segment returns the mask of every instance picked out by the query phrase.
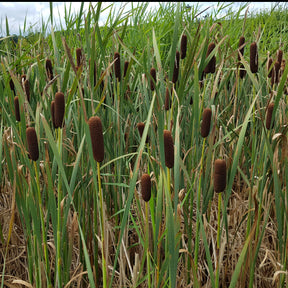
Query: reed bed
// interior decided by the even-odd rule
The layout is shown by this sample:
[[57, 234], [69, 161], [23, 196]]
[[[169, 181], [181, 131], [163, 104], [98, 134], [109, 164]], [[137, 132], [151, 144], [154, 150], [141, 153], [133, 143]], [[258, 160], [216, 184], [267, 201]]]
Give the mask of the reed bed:
[[[129, 14], [112, 4], [105, 8], [103, 3], [91, 4], [86, 12], [83, 1], [79, 14], [72, 14], [70, 8], [65, 11], [65, 28], [55, 25], [53, 16], [57, 13], [50, 1], [50, 19], [40, 30], [13, 43], [9, 34], [9, 25], [6, 21], [6, 36], [1, 41], [0, 94], [0, 247], [1, 287], [185, 287], [288, 287], [287, 258], [288, 155], [287, 142], [287, 58], [286, 7], [279, 4], [268, 12], [250, 13], [248, 4], [241, 4], [238, 11], [232, 12], [229, 3], [219, 3], [213, 15], [206, 17], [197, 5], [190, 8], [180, 3], [160, 3], [159, 10], [147, 11], [148, 3], [133, 3]], [[100, 15], [109, 11], [105, 25], [99, 26]]]

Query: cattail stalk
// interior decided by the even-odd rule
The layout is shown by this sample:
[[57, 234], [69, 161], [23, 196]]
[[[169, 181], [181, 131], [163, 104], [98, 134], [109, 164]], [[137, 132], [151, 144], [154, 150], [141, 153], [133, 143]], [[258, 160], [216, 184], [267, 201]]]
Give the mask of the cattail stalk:
[[55, 123], [55, 127], [58, 128], [62, 128], [63, 126], [63, 122], [65, 111], [65, 98], [63, 93], [61, 92], [57, 92], [55, 95], [54, 109]]
[[100, 168], [100, 164], [104, 159], [104, 141], [103, 136], [101, 119], [97, 116], [92, 116], [88, 122], [89, 127], [92, 146], [94, 160], [97, 162], [98, 189], [99, 194], [100, 208], [100, 223], [102, 243], [102, 267], [103, 287], [107, 288], [107, 273], [105, 253], [105, 246], [104, 217], [103, 200], [103, 196], [101, 186]]
[[129, 61], [125, 61], [124, 64], [124, 68], [123, 77], [125, 78], [128, 68], [129, 64]]
[[150, 269], [149, 250], [149, 215], [148, 204], [151, 197], [151, 179], [149, 174], [143, 174], [141, 178], [141, 191], [142, 197], [145, 202], [145, 216], [146, 220], [145, 224], [146, 228], [145, 246], [147, 261], [148, 283], [148, 287], [151, 287], [150, 281]]
[[30, 84], [28, 79], [27, 78], [24, 82], [24, 88], [27, 99], [27, 100], [30, 104]]
[[173, 168], [174, 164], [174, 144], [171, 132], [168, 130], [164, 130], [164, 146], [165, 160], [165, 164], [167, 168]]
[[76, 62], [77, 64], [76, 69], [78, 70], [82, 64], [83, 63], [83, 59], [82, 52], [81, 48], [77, 48], [76, 51]]
[[36, 132], [35, 128], [31, 127], [28, 127], [26, 130], [26, 136], [28, 147], [28, 149], [31, 160], [36, 161], [39, 159], [39, 152], [38, 141]]
[[201, 127], [201, 135], [204, 139], [205, 138], [209, 135], [211, 122], [212, 110], [209, 108], [205, 108], [203, 112]]
[[[273, 68], [272, 66], [273, 62], [273, 59], [270, 57], [268, 61], [267, 72], [268, 70], [268, 78], [271, 78], [272, 76], [273, 71], [274, 67]], [[270, 68], [272, 67], [272, 69]]]
[[102, 162], [104, 159], [104, 142], [102, 128], [102, 124], [101, 119], [97, 116], [93, 116], [89, 119], [88, 123], [90, 131], [91, 140], [92, 144], [93, 156], [96, 162]]
[[[197, 200], [196, 204], [197, 208], [196, 222], [196, 226], [195, 245], [195, 255], [194, 259], [195, 265], [196, 267], [198, 264], [198, 260], [199, 242], [199, 226], [200, 220], [199, 220], [201, 216], [200, 213], [200, 208], [201, 190], [202, 176], [200, 173], [199, 182], [197, 194]], [[206, 138], [204, 138], [202, 146], [201, 163], [201, 167], [200, 172], [201, 174], [203, 170], [204, 156]]]
[[180, 48], [181, 54], [181, 59], [185, 59], [187, 50], [187, 37], [184, 33], [181, 38], [181, 43], [180, 47], [182, 48]]
[[250, 45], [250, 68], [252, 73], [257, 73], [258, 71], [258, 57], [257, 44], [258, 43], [254, 42]]
[[114, 61], [115, 59], [114, 66], [114, 70], [115, 76], [119, 82], [121, 79], [121, 70], [120, 55], [118, 52], [115, 52], [114, 55]]
[[20, 113], [19, 100], [18, 96], [15, 96], [14, 100], [14, 104], [15, 114], [16, 121], [20, 122]]
[[179, 66], [180, 64], [180, 55], [179, 51], [176, 51], [176, 53], [174, 67], [172, 81], [175, 85], [178, 80], [180, 68]]
[[221, 200], [221, 191], [222, 193], [225, 189], [226, 185], [226, 164], [225, 160], [220, 159], [216, 159], [214, 163], [214, 191], [217, 193], [219, 193], [218, 198], [218, 214], [217, 218], [218, 220], [217, 239], [217, 247], [219, 250], [220, 244], [220, 220]]
[[52, 63], [50, 59], [46, 59], [46, 61], [45, 65], [47, 77], [50, 82], [54, 77], [53, 74], [53, 70]]
[[[212, 57], [205, 68], [204, 69], [204, 73], [208, 74], [209, 73], [214, 74], [216, 69], [216, 57], [214, 54]], [[213, 42], [208, 45], [208, 49], [206, 55], [206, 60], [215, 48], [216, 47], [214, 42]]]
[[270, 130], [273, 125], [272, 121], [272, 117], [274, 108], [274, 103], [269, 103], [268, 108], [267, 106], [266, 119], [266, 129], [269, 130]]
[[150, 87], [151, 91], [154, 91], [155, 90], [156, 80], [156, 72], [155, 68], [151, 68], [150, 73], [150, 74], [152, 78], [151, 80], [150, 78]]

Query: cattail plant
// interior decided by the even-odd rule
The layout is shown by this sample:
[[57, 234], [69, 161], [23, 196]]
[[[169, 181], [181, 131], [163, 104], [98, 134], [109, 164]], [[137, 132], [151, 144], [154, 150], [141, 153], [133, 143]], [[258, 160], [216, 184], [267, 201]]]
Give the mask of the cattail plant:
[[15, 114], [16, 121], [20, 122], [20, 111], [19, 104], [19, 100], [18, 96], [15, 96], [14, 100], [14, 104]]
[[97, 162], [98, 187], [100, 207], [101, 234], [102, 240], [102, 269], [103, 283], [103, 287], [107, 287], [107, 272], [105, 253], [104, 254], [105, 248], [105, 239], [104, 226], [105, 228], [104, 220], [103, 197], [101, 186], [100, 168], [100, 164], [104, 159], [104, 142], [101, 119], [97, 116], [92, 116], [88, 121], [89, 128], [92, 146], [94, 160]]
[[119, 82], [121, 78], [121, 71], [120, 54], [117, 52], [115, 52], [114, 55], [114, 60], [117, 60], [114, 63], [114, 70], [115, 76], [118, 80]]
[[129, 63], [129, 61], [125, 61], [124, 64], [124, 68], [123, 77], [125, 77], [128, 69]]
[[257, 44], [258, 43], [255, 42], [251, 43], [250, 48], [250, 69], [252, 73], [257, 73], [258, 71], [258, 57]]
[[142, 197], [145, 202], [149, 202], [149, 201], [151, 197], [151, 179], [149, 174], [143, 174], [141, 178], [141, 193]]
[[27, 99], [27, 100], [30, 104], [30, 84], [28, 79], [27, 78], [24, 82], [24, 88]]
[[39, 157], [39, 153], [38, 142], [37, 136], [35, 128], [31, 127], [27, 127], [26, 130], [26, 137], [28, 146], [28, 150], [29, 154], [31, 160], [36, 161], [37, 161]]
[[277, 61], [281, 64], [283, 56], [283, 52], [280, 48], [277, 52]]
[[181, 59], [185, 59], [187, 50], [187, 37], [184, 33], [181, 38], [181, 43], [180, 47], [181, 55]]
[[53, 101], [55, 100], [51, 101], [51, 112], [52, 122], [54, 129], [59, 128], [56, 126], [55, 119], [55, 101]]
[[180, 54], [178, 50], [176, 52], [175, 61], [173, 73], [172, 82], [175, 84], [177, 81], [178, 80], [180, 67], [179, 68], [180, 62]]
[[64, 123], [65, 106], [65, 98], [63, 93], [61, 92], [57, 92], [55, 95], [54, 113], [55, 117], [55, 127], [58, 128], [62, 128]]
[[77, 70], [78, 70], [81, 65], [82, 65], [83, 61], [82, 51], [81, 48], [77, 48], [76, 51], [76, 56], [77, 68], [76, 66]]
[[11, 78], [9, 82], [9, 84], [10, 88], [14, 95], [15, 96], [16, 95], [15, 86], [13, 81], [12, 78]]
[[245, 55], [244, 54], [244, 50], [245, 44], [244, 46], [245, 41], [245, 37], [244, 36], [240, 36], [239, 41], [238, 50], [239, 48], [238, 57], [238, 61], [241, 61], [241, 56]]
[[203, 113], [201, 125], [201, 135], [204, 139], [205, 138], [209, 135], [210, 129], [211, 118], [212, 114], [212, 110], [209, 108], [205, 108], [203, 111]]
[[[145, 202], [145, 213], [146, 223], [145, 221], [146, 226], [145, 245], [146, 254], [147, 260], [147, 271], [150, 271], [149, 258], [149, 220], [148, 207], [148, 203], [151, 197], [151, 179], [149, 174], [143, 174], [141, 178], [141, 191], [142, 197]], [[148, 273], [148, 287], [150, 287], [150, 273]]]
[[216, 159], [214, 163], [214, 191], [217, 193], [223, 192], [225, 190], [226, 186], [226, 161], [223, 159]]
[[[215, 73], [216, 67], [216, 57], [214, 54], [213, 56], [205, 68], [204, 71], [206, 74], [211, 73]], [[208, 45], [208, 49], [206, 55], [206, 60], [208, 57], [212, 52], [215, 48], [215, 43], [213, 42]]]
[[47, 77], [50, 82], [52, 80], [54, 76], [53, 75], [53, 70], [52, 63], [50, 59], [46, 59], [46, 61], [45, 65]]
[[171, 103], [170, 92], [168, 87], [166, 87], [165, 98], [164, 107], [167, 112], [171, 107]]
[[271, 129], [273, 125], [272, 120], [272, 116], [274, 108], [274, 103], [269, 103], [268, 107], [267, 105], [266, 120], [266, 129], [269, 130]]
[[174, 164], [174, 144], [171, 132], [168, 130], [164, 130], [164, 147], [165, 159], [165, 163], [166, 167], [171, 168], [169, 169], [173, 168]]
[[155, 90], [156, 80], [156, 70], [155, 68], [151, 68], [150, 73], [150, 74], [152, 78], [151, 80], [150, 78], [150, 87], [151, 91], [154, 91]]
[[274, 65], [274, 76], [275, 78], [274, 83], [278, 84], [279, 83], [280, 73], [280, 69], [281, 67], [280, 62], [276, 61]]
[[[142, 122], [138, 122], [140, 123], [137, 123], [137, 127], [139, 132], [140, 138], [142, 138], [143, 133], [145, 126], [146, 125]], [[145, 143], [148, 143], [149, 138], [148, 140], [148, 134], [145, 141]]]
[[93, 156], [96, 162], [102, 162], [104, 159], [104, 142], [102, 128], [102, 124], [101, 119], [97, 116], [92, 116], [89, 120], [88, 122], [90, 131], [91, 140], [92, 144]]
[[273, 69], [272, 65], [273, 63], [273, 59], [270, 57], [268, 61], [267, 69], [268, 73], [268, 78], [271, 78], [272, 77]]

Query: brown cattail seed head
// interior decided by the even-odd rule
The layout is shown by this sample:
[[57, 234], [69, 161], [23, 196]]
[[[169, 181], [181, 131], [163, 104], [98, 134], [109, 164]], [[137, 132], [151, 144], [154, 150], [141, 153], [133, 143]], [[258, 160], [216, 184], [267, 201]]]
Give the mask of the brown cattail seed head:
[[280, 48], [277, 52], [277, 61], [281, 64], [283, 56], [283, 52]]
[[187, 36], [184, 34], [183, 33], [181, 40], [181, 44], [180, 48], [181, 52], [181, 59], [185, 59], [187, 50]]
[[[216, 59], [215, 55], [214, 55], [209, 62], [205, 68], [204, 71], [206, 74], [211, 73], [215, 73], [216, 67]], [[208, 49], [206, 55], [206, 59], [211, 54], [215, 47], [215, 43], [213, 42], [209, 44]]]
[[94, 159], [98, 162], [102, 162], [104, 159], [104, 142], [102, 128], [102, 124], [101, 119], [97, 116], [93, 116], [89, 119], [88, 123], [90, 132], [90, 134], [92, 145], [93, 155]]
[[53, 77], [53, 72], [52, 63], [50, 59], [46, 59], [46, 61], [45, 66], [48, 79], [50, 81], [52, 80], [54, 76]]
[[151, 80], [150, 78], [150, 87], [151, 91], [154, 91], [155, 90], [156, 80], [156, 70], [155, 68], [151, 68], [150, 73], [150, 74], [152, 78]]
[[279, 79], [280, 67], [281, 67], [280, 62], [276, 61], [274, 66], [275, 70], [275, 75], [274, 73], [275, 79], [275, 83], [279, 83]]
[[250, 68], [252, 73], [257, 73], [258, 71], [258, 55], [257, 46], [256, 42], [253, 42], [250, 46]]
[[63, 126], [63, 122], [65, 111], [65, 101], [64, 94], [61, 92], [57, 92], [55, 95], [54, 113], [55, 117], [55, 127], [58, 128], [60, 127], [61, 129]]
[[20, 122], [20, 114], [19, 103], [19, 99], [17, 95], [14, 99], [14, 101], [15, 115], [16, 121]]
[[51, 112], [52, 122], [54, 129], [58, 128], [55, 123], [55, 103], [54, 99], [51, 103]]
[[30, 84], [28, 79], [27, 78], [24, 82], [24, 85], [25, 93], [27, 97], [27, 101], [30, 102]]
[[168, 87], [166, 87], [165, 99], [165, 103], [164, 106], [166, 111], [168, 111], [171, 107], [171, 105], [170, 92]]
[[142, 197], [145, 202], [148, 202], [150, 200], [151, 196], [151, 179], [149, 174], [143, 174], [141, 178], [141, 191]]
[[201, 135], [204, 139], [205, 138], [209, 135], [210, 129], [211, 118], [212, 114], [212, 110], [209, 108], [205, 108], [207, 109], [204, 109], [202, 118], [201, 129]]
[[[146, 125], [142, 122], [138, 122], [140, 123], [137, 123], [137, 127], [140, 135], [140, 138], [142, 138], [143, 133], [145, 126]], [[145, 141], [145, 143], [148, 143], [148, 134]]]
[[9, 82], [10, 88], [13, 92], [15, 96], [15, 93], [16, 95], [14, 83], [12, 79], [11, 78]]
[[271, 58], [269, 58], [268, 63], [267, 69], [268, 71], [268, 78], [271, 78], [272, 76], [272, 72], [274, 68], [271, 69], [271, 67], [273, 63], [273, 59]]
[[81, 48], [77, 48], [76, 51], [76, 55], [77, 67], [80, 67], [82, 64], [83, 59], [82, 55], [82, 51]]
[[223, 192], [225, 190], [226, 186], [226, 164], [225, 160], [220, 159], [216, 159], [214, 163], [214, 191], [217, 193]]
[[274, 103], [269, 103], [268, 108], [267, 106], [266, 121], [266, 129], [269, 130], [270, 130], [270, 129], [273, 125], [273, 124], [271, 125], [272, 120], [272, 116], [274, 107]]
[[126, 75], [129, 64], [129, 61], [125, 61], [124, 66], [124, 72], [123, 77], [127, 76]]
[[31, 160], [36, 161], [38, 160], [39, 156], [38, 140], [37, 137], [36, 133], [35, 128], [31, 127], [28, 127], [26, 130], [26, 137], [28, 146], [28, 150], [29, 154]]
[[180, 55], [179, 51], [176, 51], [175, 61], [173, 73], [172, 82], [175, 83], [177, 82], [179, 74], [180, 66], [179, 68], [180, 60]]
[[164, 147], [165, 159], [165, 163], [166, 167], [171, 168], [173, 168], [174, 164], [174, 144], [171, 132], [168, 130], [164, 130]]
[[243, 57], [244, 51], [244, 47], [246, 46], [243, 46], [245, 42], [245, 38], [246, 37], [242, 36], [239, 38], [239, 42], [238, 49], [239, 47], [238, 57], [238, 61], [241, 61], [240, 53]]
[[117, 52], [115, 52], [114, 56], [114, 60], [117, 60], [114, 63], [114, 68], [115, 76], [118, 80], [119, 82], [121, 78], [121, 71], [120, 58], [120, 54]]

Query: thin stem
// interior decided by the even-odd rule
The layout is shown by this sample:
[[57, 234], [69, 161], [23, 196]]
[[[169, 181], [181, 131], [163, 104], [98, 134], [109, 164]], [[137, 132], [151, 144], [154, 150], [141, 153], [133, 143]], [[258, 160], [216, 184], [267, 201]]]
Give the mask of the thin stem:
[[97, 162], [97, 166], [98, 182], [98, 186], [100, 202], [100, 219], [102, 244], [102, 261], [103, 279], [103, 288], [106, 288], [107, 286], [107, 274], [106, 267], [105, 250], [105, 246], [104, 248], [105, 242], [104, 221], [103, 199], [103, 197], [101, 187], [100, 167], [100, 162]]
[[37, 191], [38, 201], [40, 216], [41, 224], [42, 228], [42, 232], [43, 244], [44, 252], [46, 267], [47, 279], [48, 283], [48, 287], [52, 287], [52, 285], [50, 279], [50, 271], [48, 254], [47, 245], [47, 239], [45, 235], [45, 229], [44, 216], [42, 208], [41, 194], [40, 189], [39, 179], [39, 175], [36, 161], [32, 161], [34, 162], [34, 166], [36, 178]]
[[202, 174], [203, 170], [204, 154], [206, 138], [205, 137], [203, 143], [202, 147], [201, 164], [201, 166], [199, 180], [199, 182], [197, 194], [197, 201], [196, 205], [197, 205], [196, 227], [195, 246], [195, 258], [194, 260], [196, 268], [198, 263], [198, 258], [199, 240], [199, 226], [200, 210], [200, 206], [201, 190]]
[[[57, 272], [58, 286], [62, 288], [62, 284], [61, 275], [62, 275], [61, 270], [61, 254], [60, 256], [61, 248], [60, 246], [61, 242], [61, 201], [62, 197], [61, 188], [61, 176], [60, 169], [58, 169], [58, 186], [57, 190], [58, 196], [57, 194], [58, 205], [57, 224], [57, 242], [56, 246], [57, 256]], [[57, 132], [58, 142], [58, 149], [60, 156], [61, 158], [62, 156], [62, 144], [61, 146], [62, 140], [62, 130], [59, 126], [56, 131]]]
[[146, 224], [146, 252], [147, 262], [148, 286], [149, 288], [151, 287], [150, 272], [149, 254], [149, 219], [148, 202], [145, 202], [145, 208]]

